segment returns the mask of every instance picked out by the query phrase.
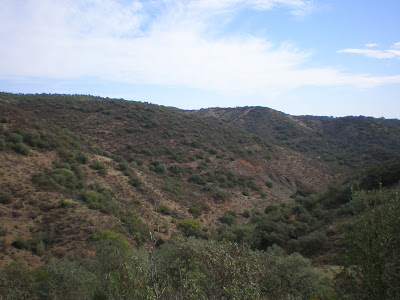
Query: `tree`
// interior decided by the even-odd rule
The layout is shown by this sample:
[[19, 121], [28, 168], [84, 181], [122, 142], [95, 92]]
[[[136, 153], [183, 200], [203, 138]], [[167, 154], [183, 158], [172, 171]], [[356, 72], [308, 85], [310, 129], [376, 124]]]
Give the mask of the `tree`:
[[201, 233], [201, 226], [200, 222], [192, 219], [185, 219], [176, 223], [176, 226], [182, 230], [182, 231], [187, 237], [192, 236], [199, 236]]
[[400, 299], [400, 236], [398, 231], [400, 227], [400, 206], [399, 191], [391, 194], [384, 190], [366, 192], [362, 191], [354, 194], [351, 203], [354, 209], [354, 214], [359, 215], [354, 223], [345, 224], [344, 230], [344, 240], [347, 246], [345, 254], [344, 265], [343, 269], [337, 280], [340, 288], [345, 297], [353, 299]]

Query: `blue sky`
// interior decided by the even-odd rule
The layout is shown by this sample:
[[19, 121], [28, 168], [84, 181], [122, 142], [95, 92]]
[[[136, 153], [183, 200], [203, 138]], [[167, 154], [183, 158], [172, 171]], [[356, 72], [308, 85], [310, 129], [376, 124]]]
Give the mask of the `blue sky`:
[[210, 107], [265, 106], [294, 115], [324, 115], [333, 116], [360, 115], [391, 118], [400, 118], [400, 8], [400, 0], [373, 1], [367, 0], [167, 0], [2, 0], [0, 12], [0, 91], [23, 93], [54, 93], [87, 94], [141, 101], [187, 109], [194, 109]]

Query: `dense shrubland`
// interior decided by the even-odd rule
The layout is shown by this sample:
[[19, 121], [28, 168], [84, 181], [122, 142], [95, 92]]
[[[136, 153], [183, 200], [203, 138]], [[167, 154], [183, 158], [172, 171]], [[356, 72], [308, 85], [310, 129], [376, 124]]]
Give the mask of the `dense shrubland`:
[[[53, 259], [41, 267], [34, 270], [27, 270], [21, 262], [16, 261], [0, 270], [0, 295], [6, 299], [171, 299], [392, 299], [400, 297], [399, 267], [400, 239], [397, 231], [400, 225], [400, 202], [398, 190], [391, 191], [383, 190], [354, 192], [346, 205], [351, 216], [340, 222], [340, 229], [343, 234], [343, 252], [338, 262], [342, 267], [334, 282], [334, 287], [319, 276], [310, 265], [310, 261], [299, 253], [311, 256], [322, 250], [327, 238], [319, 231], [303, 230], [312, 223], [303, 221], [302, 225], [285, 222], [282, 216], [286, 213], [301, 212], [303, 207], [299, 202], [279, 208], [269, 207], [266, 214], [252, 212], [252, 219], [257, 218], [254, 228], [239, 226], [234, 229], [221, 231], [220, 240], [207, 240], [198, 221], [190, 219], [179, 221], [176, 226], [181, 229], [185, 237], [177, 235], [165, 243], [160, 243], [151, 232], [142, 239], [143, 247], [132, 247], [121, 234], [106, 230], [93, 235], [92, 239], [95, 246], [95, 255], [88, 258]], [[40, 242], [52, 237], [39, 236], [34, 240], [18, 246], [40, 252]], [[227, 212], [221, 220], [227, 226], [234, 226], [232, 219], [238, 217], [232, 212]], [[294, 235], [302, 232], [297, 239], [290, 239]]]
[[21, 262], [15, 262], [1, 270], [0, 283], [0, 295], [6, 299], [162, 299], [304, 299], [311, 296], [326, 295], [330, 292], [311, 267], [309, 261], [298, 254], [286, 256], [273, 248], [268, 252], [257, 251], [229, 242], [208, 241], [191, 237], [187, 239], [177, 238], [155, 249], [155, 240], [151, 240], [147, 246], [137, 249], [132, 248], [119, 233], [103, 231], [93, 236], [96, 251], [93, 257], [85, 259], [53, 259], [42, 267], [31, 271], [26, 269]]

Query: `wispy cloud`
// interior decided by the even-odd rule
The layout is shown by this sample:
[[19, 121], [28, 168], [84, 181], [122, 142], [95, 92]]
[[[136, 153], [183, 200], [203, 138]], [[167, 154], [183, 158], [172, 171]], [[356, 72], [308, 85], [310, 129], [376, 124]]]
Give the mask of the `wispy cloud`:
[[376, 43], [369, 43], [365, 44], [365, 47], [370, 48], [372, 48], [378, 46], [378, 44]]
[[[336, 52], [340, 53], [346, 53], [361, 54], [366, 56], [369, 57], [381, 59], [388, 59], [395, 58], [400, 59], [400, 42], [393, 44], [390, 49], [385, 49], [381, 50], [377, 49], [359, 49], [355, 48], [343, 49]], [[377, 46], [377, 44], [367, 44], [365, 45], [367, 48], [371, 48]]]
[[[134, 84], [151, 84], [178, 85], [215, 91], [225, 94], [258, 94], [272, 97], [286, 90], [304, 86], [326, 86], [349, 85], [366, 88], [394, 82], [400, 82], [400, 76], [377, 77], [366, 74], [349, 74], [331, 67], [319, 68], [306, 67], [312, 57], [311, 53], [284, 42], [277, 44], [267, 39], [246, 34], [228, 36], [219, 34], [234, 15], [244, 8], [268, 10], [280, 8], [296, 15], [312, 9], [314, 2], [302, 0], [160, 0], [137, 1], [97, 0], [54, 1], [50, 0], [29, 0], [23, 1], [3, 0], [3, 8], [0, 12], [0, 78], [31, 77], [68, 79], [89, 77]], [[395, 48], [384, 55], [398, 55]], [[354, 52], [358, 49], [346, 49], [340, 52]]]

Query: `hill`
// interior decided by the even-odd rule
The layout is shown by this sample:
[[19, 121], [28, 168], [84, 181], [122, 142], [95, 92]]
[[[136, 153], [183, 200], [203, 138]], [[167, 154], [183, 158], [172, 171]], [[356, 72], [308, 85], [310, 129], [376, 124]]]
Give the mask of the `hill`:
[[89, 256], [94, 252], [92, 237], [96, 232], [107, 229], [123, 234], [130, 243], [139, 245], [148, 239], [149, 231], [155, 232], [159, 241], [166, 240], [175, 232], [179, 221], [194, 218], [199, 220], [204, 230], [203, 234], [210, 237], [227, 211], [233, 211], [239, 218], [245, 210], [263, 211], [268, 205], [292, 202], [291, 195], [301, 192], [322, 192], [331, 184], [355, 173], [357, 168], [365, 167], [394, 158], [400, 147], [400, 131], [397, 120], [380, 120], [369, 118], [347, 118], [295, 117], [264, 108], [210, 109], [198, 111], [187, 111], [145, 103], [80, 95], [25, 95], [0, 93], [0, 118], [2, 125], [0, 135], [1, 213], [1, 264], [8, 263], [15, 258], [21, 259], [33, 267], [52, 257]]
[[242, 128], [249, 132], [268, 139], [271, 143], [292, 149], [301, 153], [310, 155], [315, 159], [326, 162], [330, 162], [336, 165], [348, 166], [352, 169], [359, 169], [386, 161], [397, 156], [400, 148], [400, 135], [399, 131], [400, 121], [396, 119], [388, 120], [382, 118], [378, 119], [370, 117], [344, 117], [340, 118], [307, 116], [291, 116], [271, 109], [260, 107], [245, 107], [228, 109], [220, 108], [206, 109], [188, 112], [203, 118], [218, 120], [228, 124]]

